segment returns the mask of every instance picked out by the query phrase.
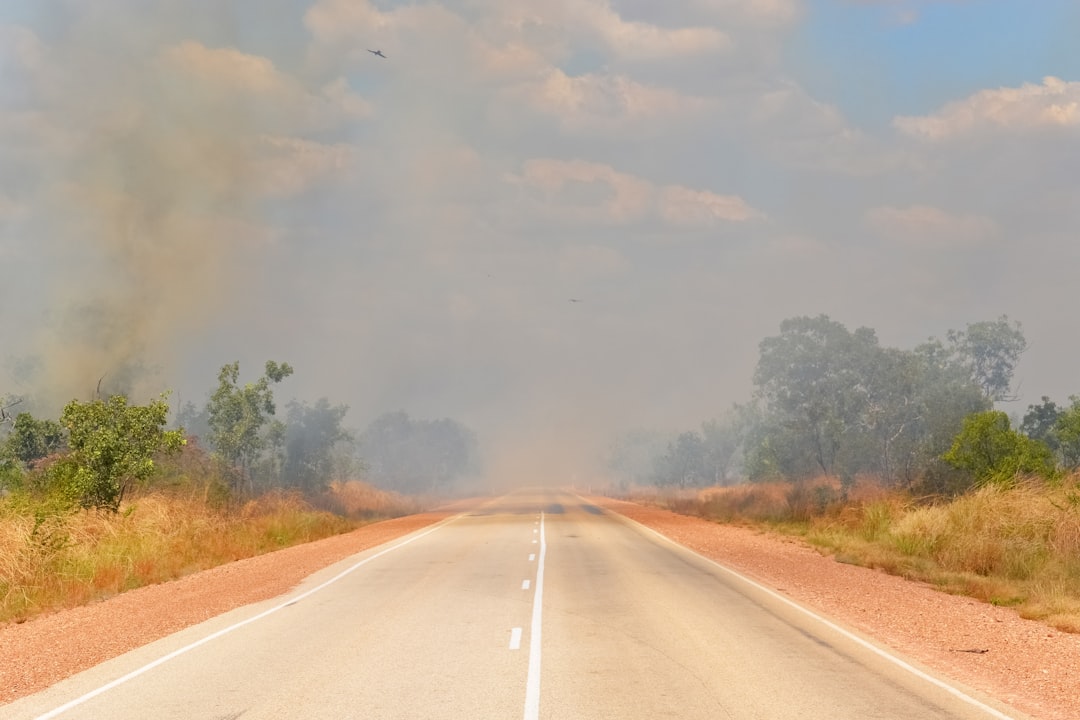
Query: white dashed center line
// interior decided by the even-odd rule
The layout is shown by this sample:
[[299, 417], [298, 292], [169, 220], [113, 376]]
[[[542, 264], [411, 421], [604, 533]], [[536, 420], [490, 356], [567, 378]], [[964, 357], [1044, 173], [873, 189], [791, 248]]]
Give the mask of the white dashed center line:
[[528, 590], [530, 587], [530, 580], [526, 579], [522, 581], [522, 590]]
[[520, 649], [522, 634], [522, 627], [515, 627], [511, 629], [511, 635], [509, 645], [509, 650], [516, 650]]
[[539, 535], [540, 546], [535, 588], [533, 598], [533, 609], [530, 629], [529, 648], [529, 660], [524, 713], [524, 720], [539, 720], [541, 664], [542, 597], [546, 549], [546, 543], [544, 529], [544, 516], [541, 512]]

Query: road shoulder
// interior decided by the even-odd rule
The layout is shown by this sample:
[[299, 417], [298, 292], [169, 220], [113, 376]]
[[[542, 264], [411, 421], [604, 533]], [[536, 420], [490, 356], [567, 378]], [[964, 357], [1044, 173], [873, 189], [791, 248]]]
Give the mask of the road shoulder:
[[1037, 622], [1022, 619], [1011, 609], [988, 605], [969, 598], [945, 594], [929, 586], [870, 569], [840, 563], [795, 538], [785, 537], [750, 528], [730, 526], [638, 504], [593, 496], [589, 501], [640, 523], [710, 559], [730, 567], [796, 601], [818, 611], [947, 676], [998, 699], [1035, 718], [1069, 720], [1076, 717], [1076, 698], [1080, 697], [1080, 636], [1061, 632]]

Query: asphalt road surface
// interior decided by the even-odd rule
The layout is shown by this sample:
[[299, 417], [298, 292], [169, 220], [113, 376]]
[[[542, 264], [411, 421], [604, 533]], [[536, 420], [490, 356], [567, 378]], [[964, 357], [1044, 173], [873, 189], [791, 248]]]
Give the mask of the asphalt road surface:
[[103, 664], [0, 709], [0, 718], [74, 718], [123, 720], [314, 718], [415, 719], [616, 719], [909, 720], [1021, 718], [1004, 706], [942, 681], [759, 586], [616, 515], [609, 514], [571, 494], [542, 489], [515, 493], [319, 572], [287, 596], [236, 610]]

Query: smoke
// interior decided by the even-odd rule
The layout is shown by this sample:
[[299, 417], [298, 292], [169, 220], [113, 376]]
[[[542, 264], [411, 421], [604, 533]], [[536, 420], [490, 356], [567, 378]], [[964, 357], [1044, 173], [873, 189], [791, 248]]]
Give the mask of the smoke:
[[249, 217], [257, 202], [254, 114], [231, 78], [211, 84], [196, 76], [214, 71], [193, 61], [214, 55], [195, 44], [171, 44], [151, 22], [117, 22], [119, 16], [73, 4], [62, 31], [48, 50], [53, 62], [38, 77], [44, 119], [54, 134], [44, 192], [51, 219], [44, 244], [50, 253], [49, 311], [36, 343], [43, 360], [38, 385], [47, 406], [94, 394], [102, 377], [108, 391], [142, 394], [161, 390], [155, 375], [169, 376], [169, 359], [186, 343], [196, 341], [200, 331], [229, 295], [242, 292], [246, 265], [243, 256], [259, 233]]
[[[965, 80], [949, 99], [898, 92], [879, 112], [946, 124], [960, 107], [983, 113], [986, 99], [1023, 105], [1026, 126], [984, 122], [936, 140], [862, 125], [864, 110], [803, 87], [798, 80], [811, 47], [788, 57], [778, 51], [802, 25], [796, 12], [765, 19], [727, 2], [689, 11], [678, 3], [571, 17], [543, 2], [410, 3], [321, 0], [37, 0], [1, 6], [0, 96], [0, 300], [5, 313], [2, 354], [15, 356], [0, 391], [49, 395], [48, 415], [72, 398], [126, 389], [138, 399], [171, 387], [177, 400], [202, 404], [221, 364], [238, 360], [246, 377], [271, 357], [297, 367], [281, 397], [322, 398], [349, 405], [348, 426], [360, 427], [387, 411], [457, 419], [477, 432], [492, 479], [559, 483], [600, 472], [610, 443], [623, 430], [640, 426], [666, 432], [693, 428], [749, 395], [758, 342], [787, 317], [823, 312], [846, 324], [874, 326], [889, 344], [905, 345], [977, 318], [1016, 315], [1031, 329], [1029, 391], [1063, 397], [1072, 392], [1071, 341], [1049, 307], [1069, 307], [1067, 272], [1077, 264], [1071, 126], [1046, 126], [1062, 95], [1015, 92], [1019, 79], [987, 76], [988, 95]], [[683, 28], [715, 28], [749, 43], [684, 51]], [[879, 89], [917, 70], [885, 57], [864, 80]], [[851, 51], [829, 46], [815, 60], [841, 70]]]

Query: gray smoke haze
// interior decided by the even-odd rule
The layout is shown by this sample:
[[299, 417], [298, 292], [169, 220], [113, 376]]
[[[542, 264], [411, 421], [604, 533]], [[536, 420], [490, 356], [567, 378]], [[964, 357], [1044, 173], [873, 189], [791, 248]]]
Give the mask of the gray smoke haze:
[[[250, 233], [243, 225], [245, 212], [257, 197], [255, 109], [233, 96], [235, 83], [198, 66], [200, 47], [185, 44], [169, 45], [163, 36], [168, 26], [140, 22], [124, 28], [121, 16], [81, 4], [69, 4], [51, 44], [37, 46], [39, 63], [29, 68], [37, 101], [35, 124], [47, 135], [37, 168], [38, 194], [34, 209], [42, 218], [38, 247], [48, 258], [46, 321], [37, 327], [30, 349], [42, 359], [36, 392], [47, 406], [92, 395], [100, 378], [143, 396], [175, 379], [175, 352], [195, 339], [206, 318], [246, 284], [245, 264], [237, 262]], [[148, 362], [161, 373], [160, 379], [145, 371]]]
[[[1022, 321], [1031, 347], [1018, 369], [1022, 402], [1080, 393], [1073, 368], [1078, 336], [1071, 320], [1080, 202], [1074, 158], [1080, 157], [1080, 58], [1052, 27], [1068, 25], [1068, 10], [1045, 12], [1038, 32], [1014, 38], [1016, 67], [992, 61], [972, 25], [993, 33], [972, 4], [700, 0], [661, 4], [632, 1], [446, 0], [421, 4], [359, 0], [95, 0], [15, 0], [0, 9], [0, 289], [9, 392], [31, 393], [53, 408], [72, 397], [89, 397], [102, 375], [143, 397], [172, 388], [181, 402], [205, 400], [223, 363], [240, 360], [242, 380], [256, 379], [266, 359], [289, 361], [297, 373], [275, 390], [280, 400], [326, 398], [351, 407], [346, 423], [359, 429], [383, 412], [400, 409], [417, 418], [453, 417], [476, 430], [492, 479], [507, 482], [588, 480], [602, 473], [603, 456], [616, 434], [632, 428], [689, 429], [749, 397], [758, 343], [790, 316], [826, 313], [850, 327], [873, 326], [884, 344], [911, 347], [927, 337], [1005, 313]], [[866, 42], [835, 43], [834, 26]]]

